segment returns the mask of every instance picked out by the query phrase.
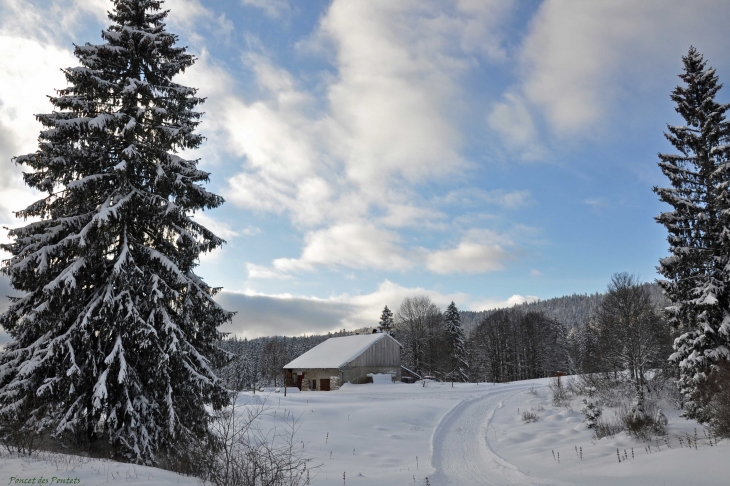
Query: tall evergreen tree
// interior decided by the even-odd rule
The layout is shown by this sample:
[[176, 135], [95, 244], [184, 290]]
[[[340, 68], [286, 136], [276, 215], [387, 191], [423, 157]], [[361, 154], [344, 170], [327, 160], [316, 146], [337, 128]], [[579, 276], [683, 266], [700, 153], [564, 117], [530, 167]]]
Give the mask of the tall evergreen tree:
[[680, 387], [685, 399], [685, 415], [705, 422], [710, 419], [698, 395], [698, 386], [719, 360], [727, 360], [730, 355], [730, 286], [730, 196], [728, 192], [730, 176], [728, 135], [730, 131], [724, 114], [730, 106], [717, 103], [715, 97], [721, 87], [714, 69], [706, 67], [706, 62], [697, 50], [692, 47], [683, 59], [684, 69], [680, 77], [684, 84], [673, 91], [671, 97], [677, 105], [675, 109], [687, 123], [682, 126], [668, 126], [667, 140], [681, 153], [675, 154], [659, 154], [661, 171], [669, 178], [671, 188], [653, 188], [662, 201], [672, 206], [672, 211], [663, 213], [655, 219], [667, 228], [670, 255], [660, 261], [659, 271], [667, 279], [659, 283], [670, 300], [671, 324], [683, 334], [675, 341], [671, 360], [678, 364], [680, 372]]
[[444, 314], [444, 319], [451, 349], [451, 353], [449, 357], [451, 363], [450, 372], [452, 376], [452, 381], [468, 382], [469, 376], [468, 370], [469, 368], [466, 347], [466, 341], [461, 324], [460, 314], [454, 302], [452, 301]]
[[189, 217], [193, 211], [219, 207], [224, 199], [202, 188], [210, 174], [197, 169], [197, 160], [185, 160], [176, 154], [179, 150], [198, 148], [204, 137], [195, 133], [201, 114], [193, 109], [203, 101], [194, 90], [171, 81], [174, 76], [192, 65], [196, 59], [176, 44], [178, 37], [165, 31], [162, 0], [114, 0], [109, 17], [113, 24], [101, 34], [105, 43], [74, 48], [81, 65], [63, 70], [69, 85], [50, 98], [55, 112], [36, 116], [45, 128], [40, 134], [38, 151], [14, 159], [30, 169], [23, 175], [27, 185], [49, 195], [17, 213], [20, 218], [34, 218], [38, 221], [10, 231], [12, 242], [1, 247], [12, 255], [3, 268], [14, 288], [25, 293], [0, 318], [0, 323], [14, 339], [0, 355], [0, 415], [11, 418], [23, 415], [26, 431], [51, 431], [55, 436], [80, 438], [88, 444], [96, 440], [108, 440], [115, 454], [140, 463], [154, 463], [158, 454], [171, 452], [177, 444], [194, 443], [208, 436], [206, 403], [220, 409], [228, 398], [211, 366], [220, 353], [214, 342], [222, 337], [217, 328], [232, 316], [213, 301], [215, 291], [193, 272], [200, 254], [221, 246], [225, 242]]
[[379, 323], [379, 327], [380, 331], [386, 333], [390, 334], [392, 332], [394, 325], [393, 313], [389, 309], [387, 305], [383, 309]]

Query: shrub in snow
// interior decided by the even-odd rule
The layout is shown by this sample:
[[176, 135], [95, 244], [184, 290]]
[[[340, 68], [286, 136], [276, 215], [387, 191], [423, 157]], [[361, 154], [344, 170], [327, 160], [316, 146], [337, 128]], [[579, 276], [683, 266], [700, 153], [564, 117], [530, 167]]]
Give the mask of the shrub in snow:
[[554, 377], [550, 379], [548, 386], [551, 391], [552, 395], [552, 404], [555, 406], [563, 406], [569, 403], [570, 398], [570, 394], [564, 384], [560, 377]]
[[623, 431], [624, 431], [624, 424], [618, 419], [610, 420], [598, 419], [594, 428], [593, 429], [593, 437], [598, 440], [604, 437], [608, 437], [613, 436]]
[[657, 420], [661, 418], [657, 413], [654, 402], [650, 401], [645, 401], [641, 404], [635, 403], [631, 406], [624, 404], [620, 407], [617, 413], [618, 422], [622, 424], [624, 429], [631, 435], [639, 439], [644, 440], [650, 439], [654, 435], [666, 435], [666, 429], [664, 424]]
[[[294, 486], [309, 484], [308, 465], [312, 459], [306, 454], [304, 442], [297, 439], [297, 431], [301, 425], [298, 418], [290, 415], [276, 417], [267, 404], [266, 400], [242, 405], [236, 394], [231, 401], [232, 405], [216, 413], [212, 421], [211, 427], [216, 439], [211, 448], [203, 453], [208, 459], [205, 470], [199, 475], [204, 480], [216, 485], [251, 485]], [[275, 417], [278, 423], [273, 429], [262, 426], [262, 419]]]
[[588, 397], [583, 399], [584, 405], [581, 411], [585, 418], [584, 421], [590, 429], [595, 428], [602, 413], [602, 409], [594, 403], [594, 396], [596, 391], [595, 387], [587, 387], [586, 390]]
[[645, 401], [643, 392], [643, 388], [638, 384], [636, 386], [636, 395], [633, 404], [631, 408], [631, 413], [635, 421], [641, 421], [646, 418], [645, 407]]
[[636, 389], [636, 383], [628, 372], [618, 372], [616, 373], [596, 373], [580, 375], [574, 384], [573, 388], [583, 394], [587, 394], [587, 388], [591, 387], [595, 388], [594, 396], [596, 404], [600, 404], [607, 407], [616, 407], [626, 400], [629, 400], [635, 397]]
[[521, 414], [523, 422], [528, 423], [537, 422], [540, 418], [535, 409], [531, 409], [533, 410], [525, 411]]

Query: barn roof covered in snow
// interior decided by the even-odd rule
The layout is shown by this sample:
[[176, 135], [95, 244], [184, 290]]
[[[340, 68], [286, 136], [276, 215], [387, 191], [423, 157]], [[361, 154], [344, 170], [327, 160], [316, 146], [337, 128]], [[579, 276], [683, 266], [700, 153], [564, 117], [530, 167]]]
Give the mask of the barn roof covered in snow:
[[386, 333], [373, 333], [375, 334], [357, 335], [331, 338], [308, 351], [284, 366], [283, 369], [295, 369], [338, 368], [347, 364], [355, 359], [376, 342], [385, 338], [392, 339], [402, 347], [396, 340]]

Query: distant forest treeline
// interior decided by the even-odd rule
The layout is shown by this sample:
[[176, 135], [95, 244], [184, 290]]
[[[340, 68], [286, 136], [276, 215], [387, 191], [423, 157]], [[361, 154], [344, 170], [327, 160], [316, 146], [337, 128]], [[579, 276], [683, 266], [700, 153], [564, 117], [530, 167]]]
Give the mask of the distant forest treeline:
[[[523, 312], [538, 312], [561, 323], [569, 330], [586, 325], [595, 314], [605, 294], [600, 293], [592, 294], [573, 294], [569, 296], [559, 297], [513, 306]], [[499, 311], [500, 309], [481, 311], [461, 311], [461, 317], [463, 326], [468, 335], [487, 316]], [[664, 306], [666, 301], [659, 286], [655, 283], [645, 283], [643, 286], [649, 293], [653, 301], [659, 306]]]
[[[576, 372], [589, 368], [597, 370], [596, 343], [599, 339], [598, 329], [588, 324], [595, 321], [605, 294], [577, 294], [518, 305], [508, 309], [460, 312], [470, 364], [470, 373], [473, 380], [505, 381], [553, 375], [555, 371]], [[233, 360], [219, 369], [219, 374], [230, 387], [240, 389], [252, 386], [282, 386], [282, 366], [329, 338], [367, 332], [368, 328], [358, 330], [300, 337], [264, 337], [250, 340], [233, 338], [223, 340], [219, 345], [231, 354]], [[452, 374], [449, 341], [441, 310], [431, 305], [414, 325], [412, 314], [408, 319], [397, 312], [394, 335], [404, 346], [402, 357], [403, 365], [425, 375], [434, 375], [447, 379]], [[658, 310], [666, 305], [660, 289], [655, 283], [645, 283], [642, 287]], [[377, 327], [377, 317], [373, 318], [373, 327]]]

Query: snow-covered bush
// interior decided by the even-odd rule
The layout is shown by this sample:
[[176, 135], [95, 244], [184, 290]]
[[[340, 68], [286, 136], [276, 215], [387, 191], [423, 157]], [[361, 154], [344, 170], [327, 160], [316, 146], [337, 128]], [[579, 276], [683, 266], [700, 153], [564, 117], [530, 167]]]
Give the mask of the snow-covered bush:
[[582, 395], [586, 394], [586, 385], [579, 375], [578, 377], [566, 377], [565, 382], [565, 386], [569, 393], [574, 396], [578, 395]]
[[588, 397], [583, 399], [584, 406], [581, 411], [585, 418], [584, 421], [590, 429], [595, 428], [602, 413], [602, 409], [594, 403], [594, 396], [596, 391], [595, 387], [587, 387], [586, 390]]
[[631, 399], [635, 393], [635, 384], [627, 372], [618, 372], [616, 373], [595, 373], [579, 375], [578, 379], [570, 382], [569, 390], [574, 394], [583, 394], [587, 395], [587, 388], [594, 388], [595, 403], [610, 407], [614, 407], [619, 406], [621, 402]]
[[598, 440], [604, 437], [609, 437], [617, 434], [623, 431], [624, 429], [623, 423], [619, 419], [610, 420], [598, 419], [594, 428], [593, 438]]
[[663, 414], [659, 415], [654, 402], [647, 400], [642, 403], [635, 403], [630, 406], [626, 404], [622, 404], [619, 408], [617, 415], [618, 422], [623, 425], [623, 429], [628, 433], [634, 437], [644, 440], [650, 439], [653, 435], [666, 435], [666, 430], [664, 420], [662, 420]]
[[540, 418], [535, 409], [530, 409], [532, 410], [522, 412], [522, 415], [521, 415], [523, 422], [528, 423], [537, 422]]
[[555, 406], [562, 406], [568, 403], [570, 398], [570, 394], [560, 377], [552, 377], [548, 385], [548, 386], [552, 393], [552, 404]]

